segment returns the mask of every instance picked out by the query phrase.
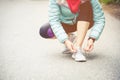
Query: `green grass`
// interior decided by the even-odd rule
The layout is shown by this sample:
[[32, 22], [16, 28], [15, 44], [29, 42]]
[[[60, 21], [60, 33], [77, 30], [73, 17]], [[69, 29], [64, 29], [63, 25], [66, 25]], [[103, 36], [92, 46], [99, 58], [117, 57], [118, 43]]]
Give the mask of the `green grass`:
[[120, 0], [98, 0], [102, 3], [107, 4], [113, 3], [114, 4], [120, 4]]
[[113, 3], [112, 2], [112, 0], [101, 0], [99, 1], [105, 4]]

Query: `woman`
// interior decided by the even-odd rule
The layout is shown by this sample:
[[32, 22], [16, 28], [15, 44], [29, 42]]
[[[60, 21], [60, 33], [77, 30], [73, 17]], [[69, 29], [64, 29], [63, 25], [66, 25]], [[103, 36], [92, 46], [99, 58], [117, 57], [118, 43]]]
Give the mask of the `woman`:
[[[49, 0], [49, 23], [48, 23], [44, 25], [40, 28], [40, 35], [45, 38], [51, 38], [56, 37], [61, 43], [65, 44], [66, 47], [73, 53], [71, 57], [75, 59], [75, 61], [86, 61], [86, 59], [81, 50], [83, 43], [85, 37], [88, 30], [91, 29], [87, 43], [87, 45], [84, 50], [87, 52], [88, 52], [92, 51], [94, 44], [94, 43], [100, 36], [103, 30], [105, 23], [105, 19], [104, 14], [100, 5], [99, 1], [97, 0]], [[76, 31], [77, 33], [77, 35], [73, 42], [70, 40], [68, 34]]]

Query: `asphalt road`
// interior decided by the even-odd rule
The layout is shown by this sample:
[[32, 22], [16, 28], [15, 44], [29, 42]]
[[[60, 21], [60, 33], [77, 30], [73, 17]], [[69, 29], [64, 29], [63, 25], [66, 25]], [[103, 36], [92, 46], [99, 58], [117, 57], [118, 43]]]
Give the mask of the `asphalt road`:
[[41, 25], [47, 22], [48, 22], [48, 11], [47, 13], [48, 7], [48, 1], [14, 1], [0, 0], [0, 80], [120, 80], [120, 35], [119, 37], [120, 31], [120, 21], [109, 15], [105, 10], [106, 22], [105, 28], [100, 38], [95, 44], [95, 48], [91, 54], [87, 54], [86, 56], [87, 58], [87, 62], [82, 63], [80, 62], [76, 62], [71, 58], [71, 54], [63, 54], [61, 53], [64, 48], [64, 45], [59, 43], [57, 40], [48, 40], [44, 39], [39, 36], [39, 29]]

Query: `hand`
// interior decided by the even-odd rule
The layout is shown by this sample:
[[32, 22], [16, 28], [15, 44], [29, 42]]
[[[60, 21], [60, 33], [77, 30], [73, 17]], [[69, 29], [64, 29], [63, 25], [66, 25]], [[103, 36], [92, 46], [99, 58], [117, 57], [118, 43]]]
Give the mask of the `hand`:
[[65, 41], [65, 46], [72, 52], [76, 52], [76, 50], [72, 42], [68, 40]]
[[84, 48], [85, 52], [91, 52], [93, 50], [94, 46], [94, 40], [96, 39], [90, 39], [92, 38], [88, 39], [87, 44], [88, 45]]

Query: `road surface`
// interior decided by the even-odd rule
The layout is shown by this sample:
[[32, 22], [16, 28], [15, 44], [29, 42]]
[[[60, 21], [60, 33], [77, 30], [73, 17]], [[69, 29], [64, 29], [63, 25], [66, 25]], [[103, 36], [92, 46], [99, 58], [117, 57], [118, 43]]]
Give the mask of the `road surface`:
[[0, 3], [0, 80], [120, 80], [120, 35], [119, 37], [120, 31], [120, 21], [109, 15], [105, 10], [106, 22], [105, 28], [100, 38], [95, 44], [95, 48], [91, 54], [87, 54], [86, 56], [87, 58], [87, 62], [82, 63], [80, 62], [76, 62], [71, 58], [71, 54], [64, 54], [60, 53], [64, 50], [64, 45], [59, 43], [57, 40], [48, 40], [44, 39], [39, 36], [39, 29], [41, 25], [47, 22], [48, 22], [48, 11], [47, 13], [48, 7], [48, 1], [23, 1], [25, 0], [19, 1], [13, 1], [1, 0]]

